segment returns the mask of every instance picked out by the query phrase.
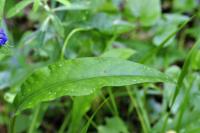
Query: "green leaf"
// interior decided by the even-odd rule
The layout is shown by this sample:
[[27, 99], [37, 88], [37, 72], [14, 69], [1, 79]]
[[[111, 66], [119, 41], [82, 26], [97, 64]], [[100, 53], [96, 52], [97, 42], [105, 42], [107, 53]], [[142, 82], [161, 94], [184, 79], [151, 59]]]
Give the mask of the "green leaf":
[[4, 9], [5, 4], [5, 0], [0, 0], [0, 4], [1, 2], [0, 7], [0, 24], [3, 17]]
[[196, 70], [199, 70], [200, 68], [200, 50], [198, 50], [194, 52], [194, 56], [193, 54], [191, 61], [192, 59], [191, 65], [192, 63], [192, 68]]
[[116, 49], [113, 49], [105, 52], [100, 56], [103, 57], [112, 57], [116, 58], [127, 59], [135, 53], [135, 51], [131, 49], [127, 48], [120, 48]]
[[53, 25], [57, 33], [62, 37], [64, 37], [64, 28], [61, 21], [56, 15], [52, 15], [51, 18]]
[[27, 108], [31, 108], [39, 103], [43, 101], [49, 101], [62, 96], [66, 95], [73, 96], [77, 96], [88, 95], [94, 92], [96, 88], [101, 88], [105, 86], [121, 86], [134, 84], [148, 82], [160, 82], [171, 81], [167, 76], [160, 72], [156, 70], [134, 62], [113, 58], [104, 58], [85, 58], [70, 60], [62, 60], [54, 64], [47, 66], [49, 67], [44, 67], [35, 71], [23, 84], [21, 88], [21, 92], [19, 92], [14, 102], [17, 108], [18, 112], [22, 110]]
[[195, 55], [196, 51], [198, 51], [198, 50], [200, 47], [200, 37], [193, 46], [187, 55], [185, 60], [180, 74], [178, 78], [177, 85], [176, 83], [176, 88], [170, 103], [170, 106], [174, 106], [173, 105], [178, 95], [183, 84], [183, 82], [186, 76], [189, 72], [189, 70], [192, 64], [191, 60], [194, 55]]
[[81, 120], [84, 115], [90, 108], [92, 102], [96, 96], [95, 93], [92, 95], [84, 96], [76, 97], [74, 98], [73, 103], [71, 118], [71, 121], [69, 125], [68, 132], [69, 133], [75, 133], [79, 131], [80, 131], [80, 129], [81, 127], [77, 125], [81, 125]]
[[146, 26], [150, 26], [154, 24], [155, 24], [155, 23], [159, 18], [161, 14], [161, 7], [160, 0], [129, 0], [128, 2], [128, 6], [132, 12], [133, 16], [137, 18], [139, 18], [140, 21], [142, 25]]
[[33, 3], [33, 0], [24, 0], [20, 2], [10, 9], [7, 14], [7, 18], [10, 18], [15, 16], [20, 12], [27, 6], [32, 3]]
[[89, 27], [90, 26], [99, 30], [100, 32], [108, 34], [119, 34], [124, 33], [130, 31], [134, 29], [135, 25], [126, 21], [122, 20], [120, 16], [115, 16], [109, 15], [105, 13], [100, 13], [98, 14], [97, 14], [93, 17], [91, 19], [89, 23]]
[[9, 44], [7, 44], [7, 47], [0, 47], [0, 61], [2, 61], [2, 59], [11, 55], [12, 53], [12, 51]]
[[[24, 114], [20, 115], [21, 116], [16, 118], [16, 122], [15, 129], [16, 133], [18, 133], [26, 131], [26, 130], [28, 127], [30, 123], [30, 117], [29, 119], [28, 115], [22, 115]], [[25, 124], [20, 124], [23, 123]]]
[[71, 3], [67, 0], [55, 0], [57, 1], [65, 5], [65, 6], [69, 6], [70, 4]]
[[197, 0], [173, 0], [173, 9], [178, 11], [185, 12], [191, 11], [197, 7], [199, 3], [198, 2]]
[[35, 13], [38, 9], [40, 4], [40, 0], [34, 0], [33, 9], [33, 10]]
[[98, 133], [128, 133], [127, 127], [126, 126], [124, 122], [118, 117], [114, 117], [112, 118], [107, 118], [106, 121], [106, 125], [104, 126], [99, 126], [98, 129]]
[[[178, 29], [180, 24], [187, 22], [190, 19], [186, 16], [177, 14], [164, 14], [162, 19], [160, 19], [155, 27], [156, 34], [155, 35], [153, 39], [153, 43], [158, 46], [165, 40], [165, 38], [174, 32]], [[174, 34], [174, 37], [173, 37], [166, 42], [165, 46], [171, 45], [174, 40], [175, 36]]]
[[60, 6], [53, 9], [53, 11], [57, 11], [70, 10], [86, 10], [90, 8], [90, 3], [86, 1], [84, 2], [76, 2], [70, 3], [69, 1], [65, 0], [56, 0], [59, 2], [63, 4], [65, 6]]

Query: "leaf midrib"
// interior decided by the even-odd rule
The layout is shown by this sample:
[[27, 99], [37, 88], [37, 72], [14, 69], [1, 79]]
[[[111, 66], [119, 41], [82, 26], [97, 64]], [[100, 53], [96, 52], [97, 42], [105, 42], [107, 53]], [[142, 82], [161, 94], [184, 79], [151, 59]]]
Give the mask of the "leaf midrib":
[[[126, 78], [130, 77], [145, 78], [152, 78], [157, 80], [157, 82], [159, 82], [165, 80], [165, 78], [164, 77], [160, 78], [156, 77], [156, 78], [153, 76], [146, 76], [130, 75], [122, 75], [124, 76], [118, 75], [114, 75], [110, 76], [106, 76], [92, 77], [80, 79], [70, 81], [66, 81], [56, 82], [49, 85], [48, 85], [49, 87], [42, 86], [44, 87], [42, 87], [36, 91], [35, 91], [32, 93], [21, 99], [20, 100], [20, 104], [17, 105], [19, 105], [18, 107], [19, 109], [21, 105], [22, 106], [25, 102], [21, 102], [21, 101], [25, 101], [25, 99], [32, 99], [33, 95], [34, 97], [36, 93], [41, 94], [41, 92], [46, 92], [42, 90], [46, 90], [41, 88], [44, 88], [49, 89], [50, 92], [52, 87], [53, 89], [55, 86], [59, 86], [60, 84], [64, 84], [63, 87], [66, 86], [71, 83], [76, 82], [81, 82], [85, 80], [89, 80], [105, 78], [113, 78], [128, 77]], [[68, 83], [65, 83], [66, 82]], [[32, 98], [29, 98], [30, 97]]]

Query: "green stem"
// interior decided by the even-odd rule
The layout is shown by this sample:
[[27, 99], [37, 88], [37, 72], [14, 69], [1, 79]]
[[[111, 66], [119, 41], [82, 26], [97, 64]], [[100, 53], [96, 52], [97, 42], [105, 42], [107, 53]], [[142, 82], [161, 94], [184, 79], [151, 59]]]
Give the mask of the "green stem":
[[30, 127], [28, 131], [28, 133], [34, 133], [34, 131], [35, 131], [38, 118], [40, 112], [41, 106], [42, 105], [38, 105], [34, 112], [32, 120]]
[[70, 117], [70, 115], [68, 114], [66, 114], [63, 122], [58, 132], [59, 133], [64, 133], [69, 121]]
[[12, 117], [10, 123], [10, 128], [9, 133], [15, 133], [15, 127], [16, 117], [18, 116], [15, 115], [13, 116]]
[[112, 47], [112, 43], [117, 39], [118, 35], [117, 34], [113, 35], [113, 36], [108, 42], [104, 51], [104, 52], [108, 50]]
[[189, 100], [190, 92], [192, 88], [193, 83], [195, 79], [193, 78], [190, 84], [186, 90], [183, 100], [180, 106], [179, 112], [177, 116], [177, 120], [175, 124], [175, 128], [177, 132], [179, 132], [182, 121], [183, 116], [185, 111], [186, 111]]
[[183, 51], [184, 47], [184, 43], [186, 35], [186, 32], [185, 31], [180, 33], [180, 39], [178, 43], [180, 45], [178, 46], [179, 50]]
[[140, 111], [140, 107], [137, 102], [137, 101], [133, 96], [132, 94], [129, 86], [126, 87], [126, 88], [131, 101], [131, 102], [135, 108], [140, 120], [142, 127], [144, 133], [149, 133], [150, 129], [147, 123], [146, 121], [145, 123], [145, 119], [143, 114], [141, 110]]
[[168, 122], [169, 114], [167, 113], [165, 114], [163, 115], [165, 115], [164, 118], [163, 124], [161, 129], [161, 133], [164, 133], [166, 129], [168, 123], [166, 122]]
[[82, 31], [90, 30], [92, 28], [77, 28], [73, 30], [72, 30], [66, 38], [64, 44], [62, 48], [61, 55], [61, 57], [59, 58], [64, 59], [65, 50], [68, 44], [71, 37], [76, 33]]
[[184, 79], [188, 72], [191, 61], [191, 58], [195, 52], [200, 46], [200, 39], [198, 40], [197, 41], [189, 52], [184, 63], [182, 70], [178, 78], [178, 81], [176, 86], [175, 91], [173, 95], [172, 99], [169, 105], [171, 107], [172, 107], [180, 90], [181, 87]]
[[1, 5], [0, 8], [0, 24], [3, 19], [4, 9], [4, 8], [6, 0], [0, 0]]
[[81, 132], [82, 133], [87, 133], [87, 131], [92, 120], [96, 114], [104, 105], [108, 100], [108, 98], [104, 100], [98, 107], [92, 115], [86, 124], [83, 128]]
[[[106, 104], [109, 109], [112, 113], [113, 114], [115, 114], [115, 112], [111, 106], [112, 105], [108, 102], [106, 102]], [[106, 98], [102, 92], [101, 91], [101, 95], [100, 95], [103, 100], [106, 100]], [[111, 96], [107, 97], [110, 98], [110, 97]]]
[[192, 20], [194, 16], [192, 17], [187, 21], [183, 23], [180, 27], [165, 38], [159, 45], [159, 46], [154, 49], [143, 58], [140, 60], [140, 63], [145, 64], [146, 62], [151, 60], [164, 46], [171, 38], [175, 36], [177, 32], [181, 30], [182, 28], [186, 26], [186, 24]]
[[[96, 128], [97, 130], [98, 126], [92, 119], [91, 121], [91, 125], [95, 128]], [[87, 115], [85, 115], [85, 118], [88, 120], [90, 120], [90, 117]]]
[[114, 95], [113, 95], [111, 87], [108, 88], [109, 95], [111, 99], [111, 100], [115, 113], [116, 116], [119, 116], [119, 112], [118, 111], [116, 101], [115, 103]]

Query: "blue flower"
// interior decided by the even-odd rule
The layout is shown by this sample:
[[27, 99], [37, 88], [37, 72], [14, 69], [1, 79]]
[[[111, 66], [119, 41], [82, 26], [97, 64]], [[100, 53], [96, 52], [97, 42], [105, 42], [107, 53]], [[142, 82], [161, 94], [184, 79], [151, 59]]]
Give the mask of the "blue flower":
[[0, 29], [0, 46], [1, 46], [5, 45], [8, 40], [8, 39], [3, 29]]

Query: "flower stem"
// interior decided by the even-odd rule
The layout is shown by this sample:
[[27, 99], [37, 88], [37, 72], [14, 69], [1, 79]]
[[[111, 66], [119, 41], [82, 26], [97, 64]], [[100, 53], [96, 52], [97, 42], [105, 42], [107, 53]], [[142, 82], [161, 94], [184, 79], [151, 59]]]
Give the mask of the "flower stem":
[[28, 133], [34, 133], [34, 129], [35, 131], [37, 121], [41, 107], [41, 105], [38, 105], [38, 106], [35, 110], [34, 112], [32, 121], [29, 129]]
[[12, 117], [10, 121], [10, 124], [9, 133], [15, 133], [15, 125], [16, 119], [16, 115], [12, 116]]
[[72, 30], [66, 38], [64, 44], [62, 48], [61, 55], [61, 57], [59, 58], [64, 59], [65, 51], [66, 48], [68, 44], [71, 37], [76, 33], [82, 31], [90, 30], [92, 28], [77, 28], [73, 30]]

